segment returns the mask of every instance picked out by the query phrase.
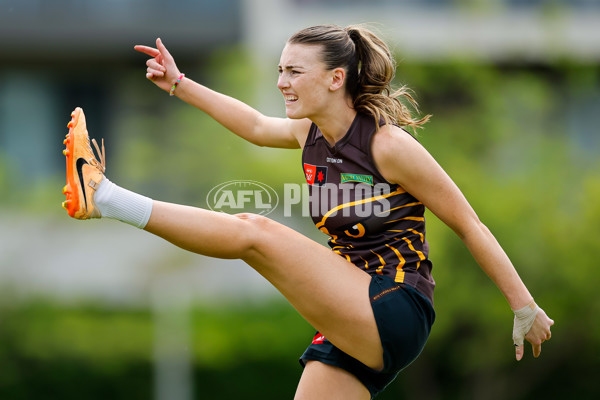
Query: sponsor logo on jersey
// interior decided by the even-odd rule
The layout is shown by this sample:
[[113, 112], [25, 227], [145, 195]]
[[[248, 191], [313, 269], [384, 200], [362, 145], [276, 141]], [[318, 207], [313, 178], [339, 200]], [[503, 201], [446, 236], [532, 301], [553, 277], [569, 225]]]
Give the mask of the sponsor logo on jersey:
[[364, 183], [373, 186], [374, 184], [372, 175], [366, 175], [347, 173], [341, 173], [341, 183], [350, 182], [355, 182]]
[[304, 163], [304, 171], [307, 183], [310, 185], [315, 185], [319, 186], [324, 185], [327, 181], [327, 172], [328, 166], [318, 166]]

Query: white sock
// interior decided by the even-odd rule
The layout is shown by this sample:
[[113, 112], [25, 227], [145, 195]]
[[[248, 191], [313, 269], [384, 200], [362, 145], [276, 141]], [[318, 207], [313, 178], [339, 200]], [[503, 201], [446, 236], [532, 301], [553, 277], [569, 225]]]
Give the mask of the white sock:
[[122, 188], [105, 178], [101, 182], [94, 196], [94, 202], [101, 214], [102, 218], [112, 218], [129, 224], [141, 229], [145, 227], [151, 215], [153, 200], [149, 198]]

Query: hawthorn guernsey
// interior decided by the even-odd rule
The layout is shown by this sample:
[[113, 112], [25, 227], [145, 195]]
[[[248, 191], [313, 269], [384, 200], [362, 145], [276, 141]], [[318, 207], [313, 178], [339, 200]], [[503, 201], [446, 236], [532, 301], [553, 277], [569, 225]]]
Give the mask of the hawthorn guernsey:
[[[431, 274], [432, 265], [428, 258], [428, 244], [425, 238], [424, 205], [399, 186], [391, 184], [384, 179], [374, 165], [370, 152], [371, 138], [376, 129], [373, 118], [359, 113], [344, 137], [333, 146], [329, 145], [315, 124], [312, 125], [302, 155], [303, 168], [308, 185], [313, 221], [318, 229], [330, 236], [329, 244], [333, 251], [370, 274], [388, 275], [397, 282], [411, 285], [433, 301], [433, 291], [435, 284]], [[318, 206], [314, 207], [314, 202], [321, 202]]]

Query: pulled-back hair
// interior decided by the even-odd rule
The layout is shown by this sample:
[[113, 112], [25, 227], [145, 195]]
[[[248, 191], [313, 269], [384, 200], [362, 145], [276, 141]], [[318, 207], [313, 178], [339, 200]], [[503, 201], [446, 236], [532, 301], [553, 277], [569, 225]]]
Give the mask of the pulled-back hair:
[[386, 124], [394, 124], [416, 128], [429, 121], [430, 115], [417, 119], [413, 118], [409, 109], [399, 99], [404, 98], [416, 111], [419, 107], [407, 87], [403, 86], [396, 90], [392, 89], [391, 84], [395, 74], [396, 63], [387, 45], [371, 31], [362, 25], [352, 25], [344, 28], [336, 25], [320, 25], [304, 29], [294, 34], [287, 42], [291, 44], [322, 45], [322, 60], [328, 69], [344, 68], [346, 72], [346, 89], [351, 96], [355, 110], [372, 116], [377, 122], [383, 119]]

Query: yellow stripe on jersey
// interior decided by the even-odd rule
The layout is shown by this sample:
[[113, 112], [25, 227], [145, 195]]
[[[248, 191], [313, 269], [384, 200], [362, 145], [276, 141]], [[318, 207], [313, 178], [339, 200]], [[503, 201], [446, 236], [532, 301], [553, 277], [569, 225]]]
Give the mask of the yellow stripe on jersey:
[[395, 282], [402, 283], [404, 282], [405, 270], [404, 272], [403, 268], [405, 264], [405, 260], [401, 254], [397, 249], [393, 247], [388, 244], [385, 244], [385, 246], [391, 249], [395, 253], [399, 260], [399, 263], [396, 268], [396, 273]]
[[420, 221], [424, 221], [425, 220], [424, 217], [405, 217], [396, 220], [388, 221], [384, 222], [384, 224], [387, 224], [396, 222], [404, 220]]
[[418, 270], [420, 266], [420, 262], [426, 259], [426, 258], [422, 252], [418, 250], [415, 249], [412, 243], [408, 238], [404, 237], [402, 238], [408, 245], [408, 247], [418, 255], [420, 260], [417, 264], [416, 269]]
[[385, 265], [386, 265], [385, 261], [380, 255], [376, 253], [372, 250], [369, 250], [378, 257], [380, 262], [380, 266], [376, 269], [377, 274], [382, 275], [382, 271]]
[[423, 233], [417, 231], [413, 229], [408, 229], [408, 231], [409, 231], [420, 236], [420, 239], [421, 243], [424, 243], [425, 239]]
[[351, 262], [351, 260], [349, 256], [345, 254], [341, 253], [341, 251], [337, 250], [332, 250], [336, 253], [346, 258], [348, 262]]
[[365, 269], [369, 269], [369, 265], [367, 260], [366, 260], [361, 256], [359, 254], [360, 259], [364, 261], [365, 265]]
[[382, 195], [377, 196], [361, 200], [351, 202], [342, 204], [335, 207], [327, 212], [323, 217], [321, 221], [316, 224], [316, 228], [319, 229], [325, 225], [325, 222], [329, 216], [338, 211], [344, 208], [350, 207], [371, 202], [380, 200], [386, 198], [404, 193], [407, 193], [402, 189], [398, 187], [395, 191], [388, 194]]
[[329, 233], [326, 227], [323, 226], [319, 228], [319, 230], [331, 237], [331, 243], [335, 244], [339, 244], [335, 241], [339, 238], [336, 235]]
[[422, 203], [420, 202], [412, 202], [414, 203], [410, 203], [403, 205], [387, 210], [382, 210], [381, 212], [375, 213], [375, 216], [379, 216], [382, 214], [388, 214], [393, 211], [403, 208], [414, 206], [422, 205]]
[[411, 232], [415, 234], [420, 236], [420, 239], [421, 243], [424, 243], [424, 235], [420, 232], [417, 231], [413, 229], [407, 229], [405, 230], [386, 230], [389, 232], [403, 233], [407, 232]]
[[413, 206], [422, 205], [422, 203], [420, 202], [412, 202], [414, 203], [410, 203], [402, 205], [398, 207], [393, 208], [389, 210], [390, 212], [398, 209]]
[[[332, 247], [332, 250], [336, 253], [345, 257], [348, 261], [352, 262], [350, 257], [347, 255], [342, 253], [340, 249], [346, 249], [355, 248], [351, 244], [347, 246], [338, 246]], [[363, 257], [359, 255], [359, 257], [365, 264], [365, 269], [368, 269], [369, 267], [368, 261], [363, 258]]]

